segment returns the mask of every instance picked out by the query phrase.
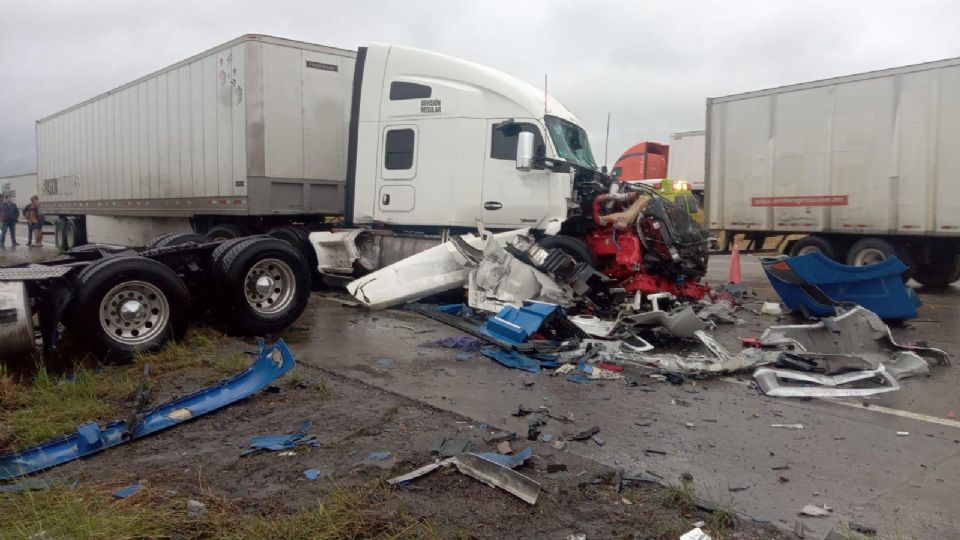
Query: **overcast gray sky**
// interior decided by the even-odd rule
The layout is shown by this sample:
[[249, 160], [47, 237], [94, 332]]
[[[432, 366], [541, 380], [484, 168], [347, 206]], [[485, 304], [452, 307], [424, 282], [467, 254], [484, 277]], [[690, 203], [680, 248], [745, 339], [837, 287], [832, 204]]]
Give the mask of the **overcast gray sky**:
[[403, 44], [446, 53], [499, 69], [541, 87], [544, 73], [549, 73], [549, 92], [577, 114], [588, 130], [598, 160], [603, 160], [606, 113], [612, 113], [609, 163], [631, 144], [643, 140], [665, 141], [671, 132], [704, 129], [704, 98], [780, 85], [951, 57], [960, 56], [960, 1], [734, 1], [560, 1], [552, 2], [498, 1], [334, 1], [290, 2], [278, 0], [106, 1], [35, 1], [1, 0], [0, 15], [0, 176], [35, 171], [34, 120], [245, 33], [260, 33], [353, 49], [371, 41]]

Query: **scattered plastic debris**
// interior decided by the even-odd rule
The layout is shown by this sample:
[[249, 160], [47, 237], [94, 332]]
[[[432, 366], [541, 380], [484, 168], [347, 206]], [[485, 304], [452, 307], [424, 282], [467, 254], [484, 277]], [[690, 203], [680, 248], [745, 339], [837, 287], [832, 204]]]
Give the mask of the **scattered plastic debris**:
[[823, 505], [808, 504], [801, 509], [800, 512], [803, 515], [814, 517], [824, 517], [829, 516], [833, 509], [825, 504]]
[[313, 426], [311, 421], [304, 421], [301, 425], [300, 430], [292, 434], [274, 435], [264, 435], [251, 437], [249, 448], [240, 455], [245, 456], [260, 451], [287, 451], [294, 448], [301, 441], [306, 437], [306, 430]]
[[303, 473], [304, 477], [308, 480], [314, 481], [318, 478], [323, 477], [329, 477], [330, 473], [327, 471], [323, 471], [316, 469], [310, 468], [312, 469], [306, 469]]
[[512, 455], [505, 455], [500, 453], [492, 452], [475, 453], [473, 454], [511, 469], [515, 469], [532, 456], [532, 447], [528, 447]]
[[902, 437], [907, 437], [911, 434], [909, 432], [905, 431], [897, 431], [896, 434], [897, 436]]
[[778, 302], [764, 302], [761, 308], [760, 312], [765, 315], [780, 316], [783, 314], [782, 310]]
[[695, 528], [680, 536], [678, 540], [712, 540], [712, 537], [706, 533], [702, 531], [701, 527], [695, 527]]
[[126, 486], [115, 491], [112, 494], [113, 497], [122, 499], [128, 497], [132, 495], [138, 491], [143, 487], [142, 481], [137, 483]]

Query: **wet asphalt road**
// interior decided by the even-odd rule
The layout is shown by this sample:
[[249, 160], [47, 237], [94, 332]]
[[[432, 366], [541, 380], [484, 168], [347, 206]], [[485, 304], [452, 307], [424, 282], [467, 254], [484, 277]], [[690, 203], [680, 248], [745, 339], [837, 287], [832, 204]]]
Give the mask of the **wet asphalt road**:
[[[960, 528], [960, 422], [947, 416], [950, 411], [960, 414], [960, 368], [935, 368], [929, 377], [905, 380], [903, 390], [874, 399], [838, 402], [769, 398], [748, 387], [750, 373], [678, 387], [650, 380], [647, 387], [629, 388], [618, 382], [575, 384], [562, 378], [507, 369], [479, 356], [467, 361], [454, 361], [454, 351], [420, 347], [426, 341], [459, 334], [453, 329], [415, 314], [394, 310], [369, 313], [316, 297], [298, 325], [307, 330], [292, 345], [299, 361], [328, 369], [481, 421], [526, 434], [527, 420], [510, 415], [521, 404], [529, 407], [548, 406], [557, 416], [573, 412], [575, 424], [552, 421], [542, 430], [559, 435], [597, 425], [605, 444], [570, 442], [566, 450], [633, 472], [650, 471], [675, 484], [684, 471], [693, 474], [698, 492], [707, 499], [790, 529], [800, 520], [816, 539], [852, 520], [904, 538], [953, 538]], [[902, 340], [925, 339], [960, 357], [960, 288], [956, 286], [937, 294], [919, 290], [925, 304], [919, 321], [895, 330]], [[775, 318], [750, 316], [742, 326], [721, 326], [714, 335], [726, 346], [736, 351], [739, 335], [757, 335], [767, 326], [777, 323]], [[743, 279], [763, 299], [777, 300], [755, 258], [743, 257]], [[828, 518], [799, 517], [798, 512], [805, 504], [825, 504], [835, 509]], [[725, 282], [729, 257], [718, 256], [711, 259], [710, 282]], [[773, 428], [771, 424], [804, 424], [801, 430]]]

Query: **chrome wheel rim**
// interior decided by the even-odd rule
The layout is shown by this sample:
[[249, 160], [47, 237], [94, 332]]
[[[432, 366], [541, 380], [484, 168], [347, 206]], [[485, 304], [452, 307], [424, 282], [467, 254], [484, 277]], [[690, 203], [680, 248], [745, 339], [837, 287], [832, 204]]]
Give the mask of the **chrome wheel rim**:
[[797, 254], [798, 256], [805, 255], [813, 253], [823, 253], [823, 250], [817, 246], [809, 245], [810, 246], [805, 246], [798, 251]]
[[170, 308], [166, 297], [160, 289], [151, 283], [140, 281], [127, 281], [114, 286], [102, 299], [99, 311], [101, 327], [110, 338], [120, 343], [133, 346], [146, 344], [158, 337], [164, 331], [170, 316]]
[[248, 271], [244, 280], [244, 291], [247, 302], [255, 310], [261, 313], [270, 314], [281, 312], [286, 309], [293, 301], [296, 285], [293, 272], [288, 264], [278, 259], [268, 258], [257, 262]]
[[884, 260], [886, 256], [884, 252], [875, 248], [867, 248], [859, 251], [854, 258], [854, 266], [864, 266], [878, 263]]

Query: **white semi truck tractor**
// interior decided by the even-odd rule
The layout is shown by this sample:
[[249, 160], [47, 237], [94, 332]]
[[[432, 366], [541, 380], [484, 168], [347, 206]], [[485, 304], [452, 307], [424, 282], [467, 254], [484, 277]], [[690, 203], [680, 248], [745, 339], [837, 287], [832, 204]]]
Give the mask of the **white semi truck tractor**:
[[[192, 311], [207, 306], [238, 332], [261, 335], [284, 328], [300, 315], [308, 298], [312, 271], [349, 274], [358, 266], [373, 269], [435, 245], [452, 232], [474, 230], [480, 221], [490, 229], [529, 228], [549, 234], [576, 229], [580, 205], [576, 182], [605, 191], [609, 179], [597, 171], [586, 134], [574, 115], [540, 89], [487, 67], [418, 49], [378, 44], [352, 51], [259, 35], [246, 35], [37, 121], [38, 181], [47, 219], [56, 222], [56, 240], [66, 256], [42, 265], [20, 265], [0, 269], [0, 339], [6, 356], [35, 347], [35, 314], [46, 353], [55, 349], [61, 326], [77, 332], [103, 356], [128, 357], [182, 336]], [[560, 243], [588, 258], [584, 244], [566, 236]], [[363, 265], [337, 256], [347, 250], [363, 253]], [[518, 142], [525, 153], [518, 167]]]
[[7, 354], [34, 347], [34, 313], [46, 353], [55, 347], [61, 326], [78, 333], [104, 356], [128, 357], [182, 336], [192, 313], [209, 310], [240, 333], [263, 335], [286, 327], [304, 310], [313, 278], [344, 280], [386, 266], [481, 225], [488, 230], [528, 229], [543, 248], [604, 273], [615, 295], [665, 290], [700, 298], [707, 290], [699, 281], [706, 271], [708, 234], [679, 209], [642, 187], [620, 184], [597, 168], [586, 133], [574, 115], [542, 90], [493, 69], [440, 54], [375, 43], [356, 52], [259, 35], [246, 35], [38, 121], [38, 174], [46, 215], [57, 223], [57, 241], [66, 256], [41, 264], [0, 268], [0, 339]]

